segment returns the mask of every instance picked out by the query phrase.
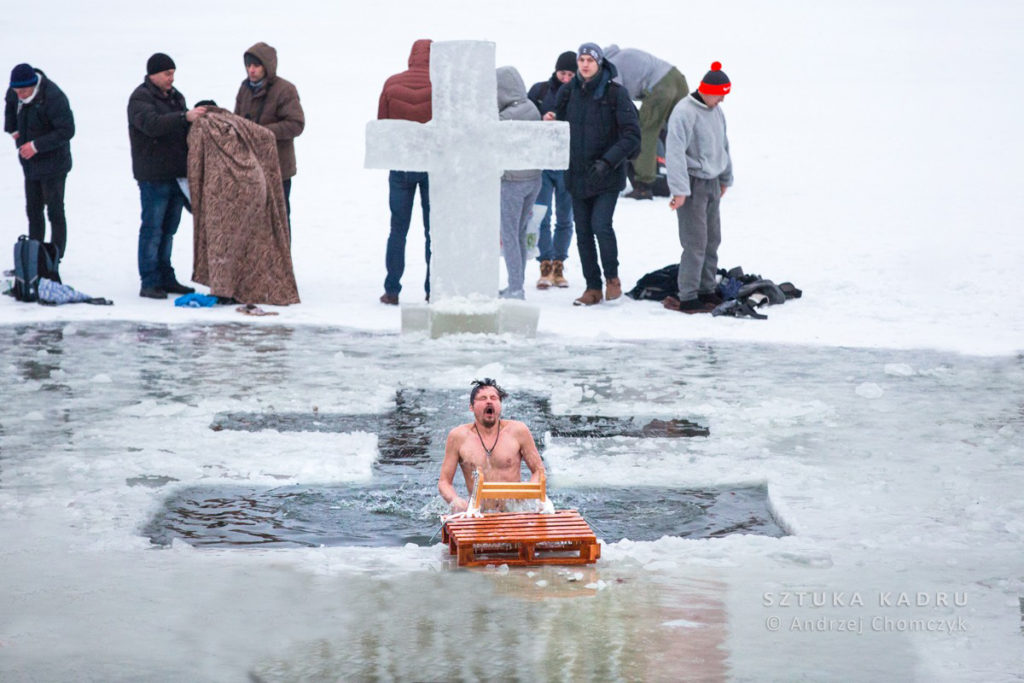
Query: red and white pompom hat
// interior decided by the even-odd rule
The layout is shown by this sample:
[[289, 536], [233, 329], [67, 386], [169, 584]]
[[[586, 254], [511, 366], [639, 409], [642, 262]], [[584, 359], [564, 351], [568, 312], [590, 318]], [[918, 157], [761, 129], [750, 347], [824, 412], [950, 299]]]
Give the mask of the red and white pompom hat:
[[726, 95], [730, 93], [731, 87], [731, 83], [728, 77], [722, 70], [722, 64], [716, 61], [711, 64], [711, 70], [706, 73], [698, 87], [698, 91], [703, 94], [710, 95]]

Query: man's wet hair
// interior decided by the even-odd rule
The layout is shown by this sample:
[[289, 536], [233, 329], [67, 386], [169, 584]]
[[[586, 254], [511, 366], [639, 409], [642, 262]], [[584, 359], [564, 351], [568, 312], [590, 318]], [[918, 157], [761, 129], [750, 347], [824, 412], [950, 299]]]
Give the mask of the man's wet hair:
[[500, 387], [494, 379], [486, 377], [482, 380], [475, 380], [471, 383], [473, 387], [470, 396], [470, 403], [472, 404], [475, 400], [477, 393], [485, 387], [492, 387], [497, 391], [500, 400], [504, 401], [508, 394], [505, 390]]

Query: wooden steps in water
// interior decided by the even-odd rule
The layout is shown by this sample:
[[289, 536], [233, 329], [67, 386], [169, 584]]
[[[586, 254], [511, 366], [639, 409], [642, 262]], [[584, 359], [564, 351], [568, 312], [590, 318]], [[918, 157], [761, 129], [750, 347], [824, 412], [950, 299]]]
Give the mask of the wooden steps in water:
[[458, 566], [480, 566], [489, 564], [528, 565], [555, 564], [571, 565], [594, 563], [600, 556], [600, 545], [594, 533], [582, 516], [576, 510], [562, 510], [552, 514], [508, 512], [489, 513], [479, 517], [460, 517], [447, 520], [443, 525], [442, 540], [449, 545], [449, 554], [457, 556]]

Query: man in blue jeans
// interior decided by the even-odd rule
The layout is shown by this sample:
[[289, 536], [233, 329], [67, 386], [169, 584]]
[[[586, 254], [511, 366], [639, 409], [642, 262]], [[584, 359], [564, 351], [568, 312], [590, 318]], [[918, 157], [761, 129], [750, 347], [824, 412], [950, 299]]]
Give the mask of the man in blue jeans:
[[[563, 273], [573, 233], [572, 199], [565, 182], [565, 170], [544, 170], [542, 176], [542, 187], [535, 203], [546, 207], [545, 214], [539, 226], [538, 243], [540, 267], [540, 276], [536, 285], [538, 289], [546, 289], [552, 286], [563, 288], [570, 286]], [[563, 85], [570, 82], [577, 72], [576, 54], [573, 50], [561, 53], [556, 61], [555, 70], [547, 81], [538, 82], [531, 87], [528, 97], [536, 106], [542, 116], [555, 108], [559, 92]], [[555, 201], [555, 227], [553, 236], [550, 228], [552, 213], [552, 197]]]
[[[410, 225], [416, 190], [419, 186], [425, 235], [425, 247], [427, 270], [425, 285], [426, 297], [429, 302], [430, 282], [429, 185], [427, 172], [392, 170], [389, 176], [390, 233], [387, 242], [385, 292], [380, 298], [382, 304], [398, 305], [401, 288], [400, 280], [404, 272], [406, 239]], [[431, 39], [421, 39], [414, 42], [408, 62], [408, 69], [388, 78], [383, 87], [378, 106], [378, 119], [403, 119], [427, 124], [432, 118], [432, 90], [429, 67]]]
[[386, 251], [386, 264], [385, 294], [379, 299], [386, 304], [397, 304], [401, 285], [400, 281], [404, 272], [406, 241], [410, 225], [416, 190], [419, 186], [425, 235], [425, 254], [427, 269], [425, 284], [426, 297], [429, 301], [430, 285], [430, 260], [429, 197], [429, 181], [427, 172], [401, 171], [391, 170], [389, 174], [389, 205], [391, 214], [390, 229]]
[[188, 110], [183, 95], [173, 87], [176, 64], [166, 54], [156, 53], [147, 60], [147, 76], [130, 97], [127, 110], [131, 148], [133, 174], [139, 185], [142, 210], [138, 247], [138, 265], [141, 282], [140, 297], [166, 300], [168, 294], [191, 294], [195, 290], [178, 282], [171, 261], [173, 241], [186, 200], [177, 180], [187, 177], [187, 135], [191, 122], [206, 113], [205, 106]]

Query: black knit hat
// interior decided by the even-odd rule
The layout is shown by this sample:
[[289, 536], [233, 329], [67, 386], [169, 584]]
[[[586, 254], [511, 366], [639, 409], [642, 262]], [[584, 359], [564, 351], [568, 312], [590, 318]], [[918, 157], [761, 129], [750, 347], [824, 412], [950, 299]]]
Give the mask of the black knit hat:
[[177, 68], [171, 57], [163, 53], [155, 53], [148, 59], [146, 67], [147, 69], [147, 75], [151, 75]]
[[727, 75], [721, 70], [722, 66], [720, 62], [715, 61], [711, 65], [711, 70], [706, 73], [699, 86], [698, 91], [703, 94], [712, 95], [727, 95], [731, 90], [731, 82]]
[[572, 51], [568, 51], [560, 54], [556, 61], [555, 71], [570, 71], [576, 74], [577, 68], [577, 64], [576, 53]]
[[244, 55], [244, 65], [247, 67], [252, 65], [263, 66], [262, 61], [254, 54], [250, 52], [246, 52]]
[[10, 88], [20, 88], [34, 86], [39, 80], [37, 75], [35, 69], [25, 62], [14, 67], [11, 73]]

